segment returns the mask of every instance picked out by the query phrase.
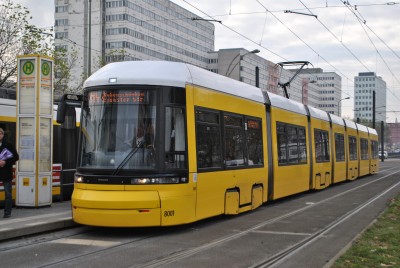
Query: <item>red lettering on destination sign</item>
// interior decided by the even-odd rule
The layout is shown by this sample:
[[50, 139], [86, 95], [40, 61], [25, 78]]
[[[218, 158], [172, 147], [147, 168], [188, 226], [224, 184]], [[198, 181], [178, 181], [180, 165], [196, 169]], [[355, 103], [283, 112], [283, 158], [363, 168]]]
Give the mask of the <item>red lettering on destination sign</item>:
[[89, 92], [89, 105], [104, 104], [120, 103], [133, 104], [141, 104], [145, 102], [145, 95], [146, 95], [145, 91], [123, 91], [109, 92], [104, 91], [102, 92]]

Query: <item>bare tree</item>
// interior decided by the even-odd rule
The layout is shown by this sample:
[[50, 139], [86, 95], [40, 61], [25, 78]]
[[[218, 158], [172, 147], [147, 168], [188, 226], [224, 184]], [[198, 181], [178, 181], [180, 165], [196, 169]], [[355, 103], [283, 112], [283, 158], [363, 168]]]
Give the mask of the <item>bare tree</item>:
[[71, 72], [72, 68], [76, 65], [78, 57], [78, 52], [72, 47], [67, 51], [66, 49], [60, 48], [55, 49], [53, 53], [54, 65], [55, 78], [54, 79], [54, 90], [56, 97], [59, 97], [66, 93], [80, 93], [84, 80], [84, 76], [82, 75], [80, 81], [76, 81], [75, 86], [71, 87], [68, 82], [70, 81], [71, 77]]
[[0, 86], [5, 86], [10, 87], [16, 84], [17, 61], [16, 58], [17, 55], [38, 53], [42, 54], [49, 55], [50, 49], [49, 37], [42, 34], [42, 31], [28, 22], [30, 12], [24, 7], [9, 0], [6, 0], [0, 4]]

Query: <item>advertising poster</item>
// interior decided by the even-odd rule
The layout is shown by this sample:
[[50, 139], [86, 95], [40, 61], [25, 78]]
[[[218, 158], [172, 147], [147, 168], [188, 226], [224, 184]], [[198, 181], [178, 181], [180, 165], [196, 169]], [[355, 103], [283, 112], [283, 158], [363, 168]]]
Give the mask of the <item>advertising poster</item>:
[[40, 118], [40, 132], [39, 137], [40, 135], [39, 146], [39, 172], [50, 172], [52, 171], [51, 164], [51, 119], [49, 118]]
[[35, 162], [35, 118], [31, 117], [27, 118], [20, 118], [19, 121], [19, 148], [18, 148], [20, 159], [19, 158], [18, 171], [21, 172], [34, 172]]

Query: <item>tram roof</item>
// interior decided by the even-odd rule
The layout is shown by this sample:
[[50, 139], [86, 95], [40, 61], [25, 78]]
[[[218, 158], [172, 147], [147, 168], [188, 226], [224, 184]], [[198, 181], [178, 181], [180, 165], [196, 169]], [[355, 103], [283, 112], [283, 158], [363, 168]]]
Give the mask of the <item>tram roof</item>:
[[268, 92], [268, 96], [270, 100], [271, 104], [271, 106], [294, 112], [300, 114], [307, 115], [307, 113], [306, 109], [304, 105], [300, 103], [283, 97], [278, 95], [274, 94]]
[[357, 129], [360, 131], [368, 133], [368, 128], [366, 126], [356, 123]]
[[345, 121], [346, 127], [347, 127], [357, 130], [357, 128], [356, 123], [347, 119], [342, 119]]
[[[258, 102], [264, 103], [264, 98], [260, 89], [250, 85], [228, 78], [189, 64], [176, 62], [160, 61], [124, 61], [126, 62], [111, 63], [98, 70], [85, 81], [84, 87], [89, 87], [105, 85], [155, 85], [179, 87], [183, 88], [188, 84], [192, 84], [222, 92]], [[110, 83], [110, 78], [114, 78], [118, 81], [114, 83]]]
[[310, 115], [311, 117], [319, 119], [325, 121], [330, 122], [330, 119], [327, 113], [328, 112], [323, 111], [313, 107], [309, 106], [308, 108], [309, 108]]
[[375, 131], [377, 130], [369, 127], [367, 127], [369, 133], [371, 134], [378, 135], [377, 131]]
[[344, 119], [340, 117], [333, 114], [330, 114], [330, 116], [332, 123], [343, 126], [345, 126], [345, 124], [343, 120]]

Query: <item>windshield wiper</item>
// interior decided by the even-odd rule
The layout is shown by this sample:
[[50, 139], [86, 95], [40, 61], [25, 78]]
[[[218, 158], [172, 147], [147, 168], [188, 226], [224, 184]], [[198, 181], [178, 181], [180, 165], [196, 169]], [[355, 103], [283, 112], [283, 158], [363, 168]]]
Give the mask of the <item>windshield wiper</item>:
[[134, 146], [129, 153], [127, 155], [121, 162], [115, 170], [112, 175], [118, 175], [118, 174], [120, 171], [129, 161], [136, 153], [140, 148], [143, 145], [144, 141], [139, 141], [135, 148]]

